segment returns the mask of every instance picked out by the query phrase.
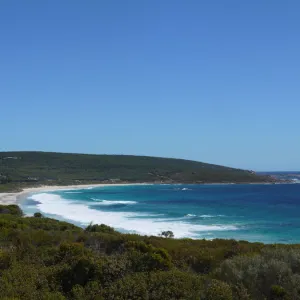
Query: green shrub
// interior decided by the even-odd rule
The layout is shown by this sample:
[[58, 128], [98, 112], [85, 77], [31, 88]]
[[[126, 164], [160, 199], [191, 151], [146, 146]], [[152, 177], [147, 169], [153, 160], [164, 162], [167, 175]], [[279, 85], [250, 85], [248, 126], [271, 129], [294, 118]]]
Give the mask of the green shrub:
[[171, 299], [178, 300], [180, 299], [185, 300], [200, 299], [200, 297], [203, 293], [203, 280], [199, 276], [176, 271], [169, 271], [167, 272], [162, 272], [140, 273], [129, 275], [117, 281], [108, 287], [105, 291], [105, 299], [117, 299], [121, 300], [134, 299], [150, 299], [154, 300]]
[[70, 298], [76, 300], [81, 300], [86, 298], [85, 296], [85, 292], [83, 287], [80, 285], [77, 284], [73, 286], [71, 291], [70, 294]]
[[212, 280], [208, 285], [208, 286], [205, 292], [205, 300], [231, 300], [233, 299], [231, 287], [226, 283], [218, 280]]
[[104, 299], [102, 295], [103, 294], [101, 284], [100, 285], [99, 281], [90, 281], [86, 284], [85, 289], [85, 299], [88, 300], [102, 300]]
[[23, 215], [23, 213], [19, 206], [17, 205], [0, 205], [0, 214], [9, 214], [17, 216], [19, 216], [19, 217]]
[[275, 300], [282, 300], [287, 299], [287, 294], [284, 288], [280, 286], [276, 285], [272, 285], [274, 286], [271, 286], [270, 293], [270, 299]]
[[14, 263], [10, 269], [4, 271], [0, 279], [0, 293], [1, 297], [13, 297], [17, 298], [20, 297], [25, 300], [40, 299], [41, 295], [45, 292], [49, 291], [47, 280], [43, 269], [39, 269], [32, 265]]
[[243, 285], [244, 287], [254, 299], [261, 299], [274, 297], [270, 295], [275, 292], [272, 287], [280, 286], [286, 291], [287, 297], [294, 299], [300, 299], [300, 290], [299, 288], [300, 280], [298, 272], [300, 259], [300, 249], [279, 249], [273, 248], [264, 250], [263, 250], [261, 254], [253, 256], [240, 256], [227, 260], [221, 264], [220, 269], [215, 273], [218, 278], [229, 283], [233, 286]]
[[37, 218], [42, 218], [43, 216], [40, 212], [36, 212], [36, 214], [35, 212], [33, 216]]
[[68, 223], [48, 218], [32, 217], [22, 217], [15, 206], [1, 206], [0, 231], [0, 298], [5, 299], [55, 300], [72, 299], [102, 300], [107, 299], [136, 299], [167, 300], [171, 299], [204, 300], [216, 299], [227, 300], [300, 300], [300, 245], [267, 245], [238, 241], [217, 239], [213, 241], [185, 239], [171, 239], [154, 236], [148, 237], [135, 234], [122, 234], [105, 225], [93, 225], [87, 230]]
[[116, 231], [111, 227], [104, 224], [99, 224], [101, 225], [96, 224], [92, 225], [94, 224], [89, 224], [85, 229], [85, 231], [90, 232], [95, 232], [112, 233], [116, 233]]
[[167, 299], [180, 299], [185, 300], [200, 299], [201, 295], [203, 295], [204, 289], [203, 278], [197, 275], [191, 273], [183, 272], [176, 270], [155, 272], [151, 272], [147, 279], [148, 283], [149, 298], [154, 300]]
[[103, 286], [107, 286], [111, 284], [113, 282], [119, 279], [132, 272], [132, 267], [131, 262], [128, 258], [127, 256], [121, 255], [116, 255], [108, 257], [107, 257], [103, 263], [102, 269], [101, 282]]
[[147, 285], [145, 276], [142, 274], [135, 274], [133, 275], [127, 276], [111, 284], [104, 292], [104, 298], [108, 300], [112, 299], [125, 300], [129, 299], [134, 300], [149, 299], [148, 296]]

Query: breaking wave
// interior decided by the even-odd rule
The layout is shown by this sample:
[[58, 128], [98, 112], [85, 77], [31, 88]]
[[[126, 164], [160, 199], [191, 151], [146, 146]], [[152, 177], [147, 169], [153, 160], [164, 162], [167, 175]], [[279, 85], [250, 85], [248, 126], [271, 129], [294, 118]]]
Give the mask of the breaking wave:
[[138, 202], [134, 201], [126, 201], [120, 200], [122, 201], [116, 200], [103, 200], [95, 198], [91, 198], [91, 200], [95, 201], [95, 204], [100, 205], [113, 205], [122, 204], [126, 205], [131, 204], [135, 204]]
[[[144, 213], [134, 212], [129, 212], [103, 211], [94, 209], [87, 204], [80, 201], [68, 200], [63, 198], [59, 195], [50, 193], [42, 193], [38, 194], [35, 194], [30, 197], [33, 200], [38, 201], [37, 207], [42, 213], [61, 217], [67, 220], [82, 224], [83, 225], [87, 225], [91, 222], [100, 224], [102, 223], [115, 228], [118, 230], [146, 235], [157, 235], [165, 230], [172, 230], [176, 238], [190, 237], [191, 238], [198, 238], [202, 235], [206, 235], [215, 231], [222, 231], [237, 230], [238, 228], [232, 225], [211, 225], [191, 224], [179, 218], [175, 219], [162, 218], [158, 214], [154, 219], [152, 214], [148, 215]], [[135, 204], [135, 201], [118, 201], [98, 200], [98, 198], [96, 204], [105, 203], [102, 205], [109, 205], [117, 203]]]

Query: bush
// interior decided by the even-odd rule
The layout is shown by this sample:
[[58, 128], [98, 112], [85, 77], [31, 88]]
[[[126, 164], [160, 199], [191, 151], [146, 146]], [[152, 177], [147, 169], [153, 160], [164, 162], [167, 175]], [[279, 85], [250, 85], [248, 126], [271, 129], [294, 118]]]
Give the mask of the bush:
[[23, 212], [22, 211], [18, 205], [0, 205], [0, 214], [10, 214], [15, 216], [19, 216], [19, 217], [23, 216]]
[[171, 239], [154, 236], [150, 237], [115, 232], [111, 227], [103, 225], [89, 225], [86, 230], [71, 224], [54, 220], [49, 218], [31, 217], [23, 218], [18, 207], [1, 205], [2, 214], [0, 220], [0, 299], [48, 300], [79, 299], [95, 300], [112, 299], [136, 299], [167, 300], [171, 299], [226, 300], [300, 300], [300, 245], [280, 245], [276, 246], [217, 239], [212, 241], [185, 239]]
[[101, 300], [105, 299], [102, 297], [102, 289], [100, 283], [97, 281], [90, 281], [86, 284], [85, 289], [85, 299], [88, 300]]
[[127, 276], [117, 281], [109, 286], [104, 292], [104, 299], [111, 300], [109, 299], [128, 300], [126, 299], [134, 300], [149, 299], [148, 295], [146, 279], [145, 275], [141, 274], [136, 274]]
[[103, 263], [102, 269], [101, 282], [103, 286], [107, 286], [111, 284], [113, 282], [119, 279], [132, 272], [131, 262], [128, 258], [127, 256], [121, 255], [115, 255], [107, 258], [106, 259]]
[[217, 278], [227, 282], [234, 286], [242, 285], [254, 299], [274, 299], [274, 292], [279, 292], [280, 289], [286, 291], [286, 297], [293, 299], [300, 299], [300, 291], [299, 287], [300, 281], [300, 277], [298, 273], [300, 258], [300, 249], [281, 249], [279, 250], [275, 248], [262, 251], [261, 255], [249, 256], [241, 256], [230, 259], [221, 264], [220, 268], [216, 273]]
[[172, 231], [162, 231], [160, 235], [163, 237], [168, 238], [174, 238], [174, 235]]
[[36, 212], [36, 214], [35, 212], [33, 216], [36, 218], [42, 218], [43, 216], [40, 212]]
[[275, 300], [282, 300], [286, 299], [287, 294], [284, 288], [280, 286], [276, 285], [272, 285], [274, 286], [271, 286], [270, 293], [270, 299]]
[[201, 295], [203, 295], [204, 289], [203, 278], [197, 275], [191, 273], [183, 272], [176, 270], [164, 272], [151, 272], [148, 280], [148, 284], [149, 298], [154, 300], [167, 299], [179, 299], [186, 300], [201, 299]]
[[81, 285], [75, 284], [77, 285], [74, 285], [70, 293], [71, 299], [78, 300], [86, 299], [85, 298], [85, 293], [84, 289]]
[[207, 290], [206, 288], [205, 296], [205, 300], [233, 300], [232, 291], [230, 287], [227, 283], [217, 280], [212, 280], [209, 284]]
[[193, 274], [189, 274], [177, 271], [170, 271], [168, 272], [136, 273], [125, 277], [110, 285], [105, 291], [105, 299], [117, 299], [121, 300], [134, 299], [153, 299], [151, 300], [173, 299], [192, 300], [200, 298], [204, 291], [202, 278]]
[[136, 272], [142, 272], [160, 270], [170, 270], [173, 266], [170, 254], [165, 249], [161, 248], [157, 248], [143, 242], [132, 241], [125, 244], [125, 248], [129, 250], [128, 255], [131, 261], [133, 270]]
[[0, 292], [1, 298], [8, 297], [14, 297], [19, 298], [21, 295], [23, 300], [41, 299], [41, 295], [45, 292], [49, 291], [48, 284], [43, 269], [38, 269], [32, 265], [14, 263], [10, 269], [4, 271], [0, 279]]
[[91, 225], [93, 224], [91, 224], [86, 227], [85, 231], [90, 232], [95, 232], [112, 233], [116, 233], [116, 231], [112, 227], [102, 224], [98, 225], [98, 224]]

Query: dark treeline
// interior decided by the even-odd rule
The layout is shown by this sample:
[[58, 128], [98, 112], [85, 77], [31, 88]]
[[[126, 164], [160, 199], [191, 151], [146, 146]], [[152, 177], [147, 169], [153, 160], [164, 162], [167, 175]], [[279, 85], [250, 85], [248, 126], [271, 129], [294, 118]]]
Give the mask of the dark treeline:
[[68, 223], [46, 218], [37, 212], [33, 217], [23, 217], [18, 205], [0, 206], [0, 291], [1, 299], [11, 300], [22, 299], [32, 300], [37, 299], [57, 300], [68, 299], [156, 299], [166, 300], [170, 299], [227, 300], [250, 300], [276, 299], [295, 300], [300, 299], [300, 245], [266, 245], [241, 241], [215, 239], [213, 241], [140, 236], [131, 234], [122, 234], [105, 225], [89, 225], [85, 230]]
[[55, 153], [39, 152], [0, 152], [0, 191], [17, 189], [28, 185], [43, 184], [52, 185], [50, 184], [61, 185], [83, 183], [141, 182], [188, 183], [224, 183], [233, 182], [238, 183], [261, 182], [268, 182], [273, 180], [269, 177], [265, 176], [258, 176], [254, 172], [187, 160], [141, 156], [119, 155], [100, 155], [78, 154]]

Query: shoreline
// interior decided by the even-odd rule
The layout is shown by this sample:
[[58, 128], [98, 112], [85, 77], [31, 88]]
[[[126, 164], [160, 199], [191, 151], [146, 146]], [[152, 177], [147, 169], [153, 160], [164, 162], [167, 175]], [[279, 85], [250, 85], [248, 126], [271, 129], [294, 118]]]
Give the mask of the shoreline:
[[[4, 205], [17, 204], [24, 198], [28, 195], [32, 193], [41, 192], [48, 192], [62, 190], [74, 190], [88, 188], [98, 187], [119, 186], [145, 185], [161, 184], [162, 185], [174, 184], [175, 185], [190, 185], [183, 183], [157, 183], [153, 182], [151, 183], [146, 182], [142, 183], [109, 183], [89, 184], [85, 184], [75, 185], [77, 184], [63, 186], [59, 185], [45, 185], [37, 187], [31, 187], [25, 188], [20, 192], [8, 192], [0, 193], [0, 205]], [[242, 184], [257, 185], [288, 184], [292, 184], [289, 182], [259, 182], [257, 183], [197, 183], [200, 185], [238, 185]]]
[[0, 193], [0, 205], [7, 205], [16, 204], [18, 205], [20, 201], [30, 194], [33, 193], [44, 192], [48, 192], [62, 190], [74, 190], [81, 189], [98, 187], [117, 186], [143, 185], [145, 185], [145, 183], [117, 183], [115, 184], [87, 184], [77, 185], [55, 186], [43, 186], [37, 187], [25, 188], [20, 192], [10, 192]]
[[[166, 222], [158, 222], [159, 226], [150, 217], [148, 222], [137, 223], [135, 219], [133, 220], [129, 217], [119, 212], [112, 213], [104, 210], [96, 211], [96, 214], [88, 208], [82, 206], [72, 206], [72, 203], [63, 203], [62, 208], [56, 198], [52, 198], [51, 192], [58, 191], [74, 191], [100, 187], [99, 192], [102, 188], [113, 187], [148, 186], [159, 183], [125, 183], [103, 184], [91, 184], [69, 185], [61, 186], [53, 185], [25, 188], [22, 192], [0, 193], [0, 204], [5, 205], [18, 205], [22, 207], [22, 203], [34, 193], [38, 198], [34, 200], [46, 205], [46, 210], [41, 209], [40, 212], [51, 218], [64, 221], [82, 227], [87, 226], [91, 221], [95, 224], [100, 224], [99, 219], [104, 224], [112, 227], [121, 232], [133, 232], [142, 235], [156, 235], [166, 229], [174, 231], [176, 238], [183, 238], [187, 237], [195, 240], [203, 238], [201, 235], [197, 237], [193, 232], [193, 230], [186, 226], [191, 225], [188, 218], [183, 221], [179, 218], [179, 223], [183, 223], [179, 227], [177, 223], [165, 221]], [[211, 222], [203, 222], [195, 224], [191, 222], [192, 225], [196, 225], [202, 227], [198, 230], [204, 232], [212, 230], [209, 236], [203, 237], [210, 240], [211, 235], [217, 235], [213, 232], [224, 231], [234, 231], [239, 229], [235, 223], [217, 222], [212, 220]], [[267, 244], [272, 243], [278, 243], [295, 244], [295, 242], [282, 240], [274, 241], [268, 239], [260, 240], [251, 239], [251, 234], [244, 239], [250, 242], [258, 242]], [[238, 232], [236, 237], [224, 236], [220, 235], [222, 239], [240, 239]], [[25, 214], [31, 217], [31, 211]], [[173, 185], [179, 186], [183, 184], [178, 183]], [[102, 201], [111, 202], [110, 200], [100, 200]], [[215, 215], [213, 212], [214, 217], [224, 215]], [[212, 228], [204, 229], [205, 226]], [[200, 217], [207, 217], [199, 214]], [[156, 226], [153, 227], [153, 221]], [[206, 184], [211, 185], [218, 183]], [[162, 185], [170, 185], [168, 184], [159, 184]], [[119, 226], [122, 224], [127, 226]], [[270, 186], [270, 183], [265, 184]], [[184, 217], [189, 216], [185, 214]], [[150, 233], [147, 231], [152, 230]], [[53, 199], [54, 203], [51, 203]], [[216, 236], [215, 238], [220, 238]]]

